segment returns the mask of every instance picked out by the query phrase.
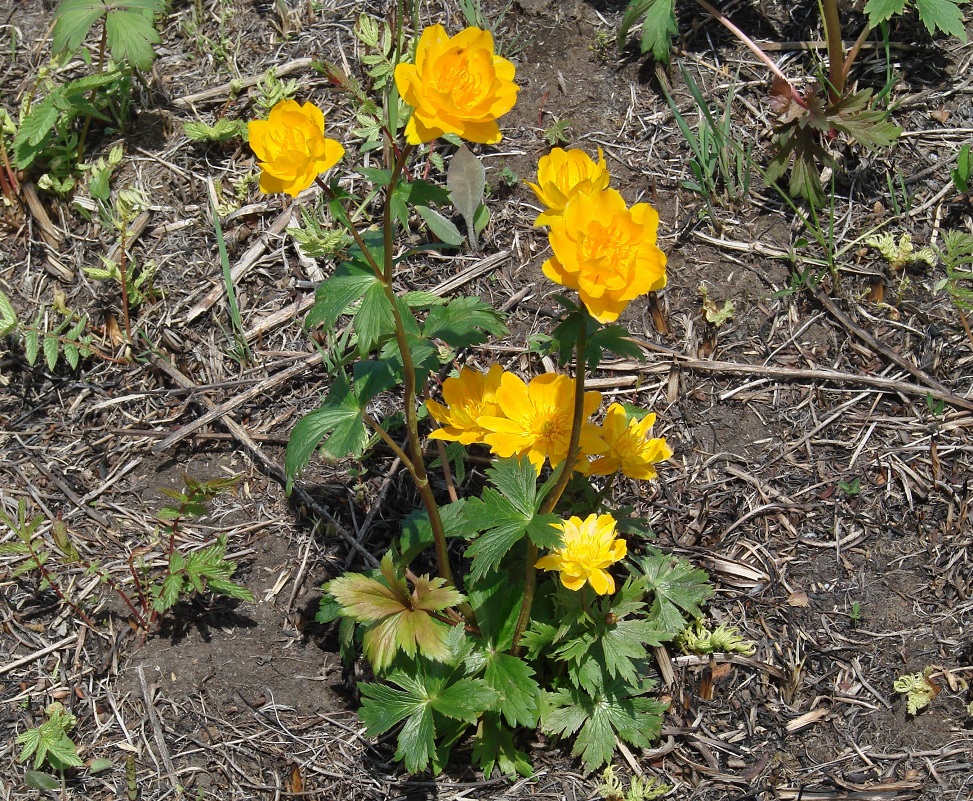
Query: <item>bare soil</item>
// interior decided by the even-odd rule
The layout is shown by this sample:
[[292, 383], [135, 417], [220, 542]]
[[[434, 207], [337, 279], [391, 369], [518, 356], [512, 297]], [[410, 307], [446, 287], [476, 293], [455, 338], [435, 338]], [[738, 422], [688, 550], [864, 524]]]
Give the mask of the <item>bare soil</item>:
[[[539, 280], [546, 242], [527, 186], [501, 187], [504, 166], [530, 180], [554, 122], [569, 120], [570, 145], [605, 152], [615, 185], [630, 202], [649, 201], [661, 211], [660, 246], [669, 254], [669, 286], [655, 300], [632, 304], [623, 319], [647, 350], [645, 363], [604, 363], [594, 381], [605, 395], [652, 409], [675, 452], [655, 484], [624, 484], [621, 497], [649, 520], [661, 545], [709, 570], [716, 592], [707, 612], [757, 644], [752, 658], [657, 654], [670, 707], [660, 748], [618, 760], [622, 775], [637, 769], [673, 785], [672, 799], [973, 799], [973, 737], [967, 683], [973, 674], [973, 525], [970, 518], [973, 403], [973, 343], [939, 282], [942, 267], [894, 271], [861, 238], [876, 226], [934, 245], [948, 228], [972, 230], [973, 204], [948, 185], [958, 148], [973, 138], [973, 46], [927, 35], [912, 14], [891, 27], [894, 118], [906, 131], [893, 151], [870, 154], [845, 146], [825, 219], [842, 269], [833, 275], [813, 263], [824, 256], [792, 210], [754, 174], [745, 198], [721, 206], [685, 189], [691, 155], [659, 87], [665, 80], [690, 125], [698, 118], [678, 65], [688, 71], [720, 114], [732, 84], [734, 132], [763, 165], [772, 123], [767, 72], [718, 25], [687, 5], [675, 65], [665, 74], [631, 49], [618, 58], [611, 44], [625, 4], [518, 0], [504, 8], [484, 2], [484, 12], [519, 71], [520, 97], [497, 148], [485, 148], [492, 218], [478, 252], [413, 260], [400, 273], [403, 288], [431, 290], [462, 274], [462, 288], [508, 310], [511, 337], [468, 357], [474, 365], [497, 359], [526, 376], [546, 368], [525, 350], [531, 334], [550, 331], [553, 287]], [[219, 180], [226, 196], [256, 165], [247, 147], [193, 144], [182, 132], [185, 121], [253, 117], [254, 87], [231, 94], [229, 82], [289, 64], [300, 92], [326, 109], [329, 135], [350, 142], [351, 104], [299, 58], [321, 58], [359, 70], [353, 24], [360, 12], [385, 15], [385, 3], [176, 1], [165, 26], [158, 61], [139, 89], [132, 131], [92, 137], [96, 155], [122, 141], [127, 157], [113, 184], [144, 188], [153, 202], [146, 226], [129, 246], [135, 259], [157, 261], [159, 299], [136, 313], [143, 342], [125, 362], [86, 359], [79, 369], [29, 367], [19, 346], [0, 355], [0, 501], [9, 515], [23, 498], [36, 513], [65, 520], [79, 549], [124, 579], [129, 549], [153, 540], [165, 500], [159, 488], [180, 488], [184, 472], [198, 479], [241, 475], [238, 491], [216, 499], [209, 517], [185, 526], [182, 547], [196, 547], [224, 534], [254, 603], [194, 600], [177, 608], [160, 632], [143, 643], [126, 622], [124, 607], [78, 570], [61, 574], [103, 625], [89, 630], [33, 575], [14, 575], [9, 557], [0, 558], [0, 785], [0, 800], [32, 798], [14, 740], [59, 699], [79, 717], [73, 735], [83, 759], [109, 758], [114, 767], [96, 775], [72, 772], [62, 793], [68, 798], [332, 798], [336, 799], [593, 798], [597, 785], [558, 743], [531, 737], [536, 777], [483, 780], [460, 749], [445, 775], [409, 777], [394, 763], [392, 740], [366, 741], [355, 712], [356, 667], [342, 667], [335, 630], [313, 623], [322, 582], [362, 562], [359, 548], [379, 557], [405, 513], [418, 505], [406, 476], [381, 449], [362, 463], [312, 461], [300, 481], [307, 495], [287, 499], [279, 479], [288, 432], [330, 385], [300, 320], [318, 283], [335, 265], [301, 258], [282, 226], [315, 200], [260, 196], [252, 185], [224, 224], [232, 263], [253, 262], [236, 286], [254, 361], [234, 359], [224, 299], [196, 314], [194, 306], [223, 281], [208, 207], [207, 180]], [[120, 318], [118, 292], [82, 273], [115, 243], [112, 233], [84, 220], [67, 201], [40, 195], [60, 245], [45, 245], [37, 215], [8, 213], [0, 252], [0, 286], [26, 320], [59, 295], [88, 316], [105, 350], [125, 355], [108, 334]], [[48, 57], [53, 1], [0, 0], [2, 103], [12, 113]], [[813, 2], [791, 10], [772, 2], [724, 9], [795, 76], [813, 73], [821, 35]], [[925, 711], [909, 716], [893, 680], [934, 665], [942, 690]], [[856, 71], [862, 86], [885, 84], [885, 52], [866, 49]], [[734, 302], [733, 318], [717, 330], [701, 317], [701, 284], [713, 300]], [[423, 4], [422, 19], [456, 30], [466, 24], [455, 6]], [[164, 441], [214, 407], [215, 419], [169, 444]], [[820, 284], [794, 282], [807, 267], [825, 278]]]

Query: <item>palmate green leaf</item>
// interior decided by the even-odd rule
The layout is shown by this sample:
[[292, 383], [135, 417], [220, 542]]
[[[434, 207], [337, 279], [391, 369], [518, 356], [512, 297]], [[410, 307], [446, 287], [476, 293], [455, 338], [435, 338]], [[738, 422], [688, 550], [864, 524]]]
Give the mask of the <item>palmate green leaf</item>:
[[358, 686], [364, 701], [358, 715], [366, 728], [365, 736], [376, 737], [382, 735], [398, 723], [424, 708], [429, 701], [423, 696], [414, 696], [388, 685], [373, 683], [363, 683]]
[[962, 3], [957, 0], [915, 0], [920, 19], [931, 35], [939, 30], [951, 35], [955, 36], [965, 43], [968, 39], [964, 27], [963, 14], [959, 7]]
[[651, 616], [661, 628], [675, 636], [688, 626], [687, 614], [692, 619], [700, 618], [703, 614], [700, 605], [712, 595], [713, 591], [707, 572], [696, 568], [686, 560], [666, 554], [656, 549], [651, 549], [634, 564], [634, 576], [646, 591], [652, 592], [654, 596]]
[[501, 338], [506, 335], [508, 329], [503, 323], [501, 314], [479, 298], [471, 296], [463, 296], [452, 300], [444, 306], [436, 306], [429, 311], [422, 329], [423, 336], [428, 339], [441, 339], [451, 347], [457, 349], [482, 344], [488, 337]]
[[312, 329], [320, 326], [327, 330], [334, 328], [338, 319], [350, 305], [359, 300], [371, 286], [378, 284], [378, 280], [369, 267], [351, 263], [344, 263], [337, 268], [334, 274], [318, 287], [315, 294], [315, 302], [305, 318], [305, 328]]
[[655, 60], [668, 64], [671, 47], [671, 39], [678, 32], [674, 11], [675, 0], [632, 0], [624, 14], [619, 29], [617, 41], [619, 48], [623, 47], [629, 32], [639, 18], [644, 17], [640, 47], [642, 54], [650, 52]]
[[58, 701], [46, 706], [45, 712], [48, 718], [37, 727], [24, 732], [16, 738], [16, 743], [24, 745], [18, 758], [22, 763], [33, 757], [33, 768], [37, 769], [46, 761], [55, 769], [65, 769], [71, 767], [77, 767], [84, 764], [77, 754], [75, 745], [66, 734], [76, 725], [76, 717], [65, 709]]
[[[445, 716], [470, 723], [475, 723], [484, 710], [497, 706], [501, 699], [500, 693], [488, 682], [479, 679], [461, 678], [448, 686], [429, 700], [431, 707]], [[515, 657], [507, 657], [519, 662]]]
[[900, 14], [904, 11], [907, 0], [868, 0], [864, 8], [864, 12], [869, 16], [869, 26], [875, 28], [895, 15]]
[[468, 578], [466, 585], [469, 603], [473, 609], [481, 635], [492, 651], [501, 652], [508, 650], [512, 644], [513, 633], [523, 598], [523, 583], [515, 581], [509, 571], [501, 569], [489, 574], [477, 581]]
[[146, 70], [150, 69], [155, 57], [154, 45], [161, 43], [161, 38], [155, 27], [151, 12], [146, 14], [144, 9], [139, 9], [144, 3], [123, 0], [124, 4], [133, 10], [118, 8], [108, 13], [105, 21], [108, 40], [113, 58], [116, 62], [129, 64], [133, 69]]
[[410, 774], [415, 774], [427, 768], [436, 755], [435, 732], [432, 710], [427, 706], [423, 706], [421, 710], [409, 717], [399, 734], [395, 758], [401, 760]]
[[323, 449], [332, 456], [341, 457], [361, 453], [368, 440], [368, 434], [364, 424], [363, 412], [347, 380], [342, 374], [335, 378], [327, 397], [319, 409], [310, 413], [300, 420], [292, 431], [285, 455], [285, 471], [288, 479], [287, 488], [288, 493], [297, 474], [306, 464], [323, 439], [328, 436]]
[[452, 628], [432, 616], [461, 603], [465, 599], [454, 587], [447, 586], [443, 578], [416, 577], [411, 595], [404, 580], [396, 571], [392, 561], [392, 554], [388, 551], [381, 562], [381, 579], [358, 574], [347, 574], [331, 581], [324, 588], [341, 605], [343, 614], [367, 625], [363, 640], [364, 653], [377, 671], [381, 671], [390, 665], [397, 653], [401, 651], [411, 658], [418, 652], [433, 661], [446, 661], [452, 656], [447, 640]]
[[108, 12], [108, 6], [104, 0], [62, 0], [55, 12], [55, 23], [52, 36], [52, 50], [55, 55], [67, 53], [74, 54], [82, 44], [92, 26]]
[[483, 677], [484, 682], [498, 694], [498, 705], [495, 711], [500, 712], [508, 724], [513, 727], [522, 726], [532, 729], [537, 723], [541, 690], [539, 685], [534, 679], [534, 670], [520, 658], [508, 654], [488, 652]]
[[652, 686], [632, 687], [618, 681], [612, 683], [594, 697], [572, 686], [547, 694], [541, 727], [543, 732], [563, 737], [569, 737], [576, 734], [572, 754], [581, 757], [586, 772], [590, 772], [611, 761], [615, 748], [615, 735], [638, 748], [649, 747], [658, 737], [661, 730], [662, 714], [668, 705], [645, 696]]

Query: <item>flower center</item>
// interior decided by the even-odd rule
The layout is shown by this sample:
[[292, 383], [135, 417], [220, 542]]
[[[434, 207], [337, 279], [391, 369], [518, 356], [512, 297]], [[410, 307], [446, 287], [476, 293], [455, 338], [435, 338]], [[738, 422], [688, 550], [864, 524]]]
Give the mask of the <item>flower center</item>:
[[628, 243], [622, 231], [615, 226], [607, 226], [597, 221], [592, 221], [588, 227], [581, 248], [583, 258], [593, 261], [606, 260], [613, 263], [626, 260], [628, 255]]
[[462, 49], [440, 60], [437, 65], [440, 71], [436, 79], [436, 86], [440, 93], [449, 97], [459, 109], [466, 110], [478, 104], [484, 93], [482, 82], [483, 76], [479, 70], [473, 68]]

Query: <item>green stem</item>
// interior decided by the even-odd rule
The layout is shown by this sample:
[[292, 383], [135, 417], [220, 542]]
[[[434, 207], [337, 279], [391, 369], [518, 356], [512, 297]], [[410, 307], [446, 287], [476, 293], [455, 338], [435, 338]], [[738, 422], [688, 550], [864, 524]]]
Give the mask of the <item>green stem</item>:
[[[341, 221], [345, 226], [362, 252], [363, 256], [379, 280], [383, 280], [383, 269], [375, 260], [363, 239], [357, 229], [342, 209], [340, 216], [342, 217]], [[336, 198], [335, 194], [328, 185], [324, 182], [320, 176], [316, 176], [315, 181], [329, 199], [333, 202]]]
[[[572, 425], [568, 451], [555, 486], [546, 498], [540, 510], [540, 514], [549, 514], [553, 511], [560, 499], [573, 473], [573, 467], [577, 460], [580, 449], [580, 438], [584, 420], [584, 394], [586, 366], [587, 325], [589, 316], [585, 315], [580, 330], [577, 343]], [[512, 652], [516, 657], [520, 651], [520, 640], [530, 620], [530, 615], [537, 584], [537, 567], [538, 548], [534, 543], [529, 541], [527, 555], [524, 594], [512, 641]]]
[[829, 65], [828, 71], [829, 89], [829, 96], [832, 103], [837, 103], [843, 95], [845, 86], [844, 59], [841, 31], [840, 17], [836, 0], [821, 0]]
[[363, 414], [363, 420], [386, 444], [401, 461], [408, 471], [415, 477], [413, 462], [382, 426], [368, 414]]

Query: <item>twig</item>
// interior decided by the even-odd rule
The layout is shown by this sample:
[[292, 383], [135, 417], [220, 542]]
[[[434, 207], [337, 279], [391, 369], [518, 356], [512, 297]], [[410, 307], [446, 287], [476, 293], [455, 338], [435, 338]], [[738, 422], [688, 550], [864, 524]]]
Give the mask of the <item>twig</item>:
[[[266, 72], [260, 75], [240, 80], [231, 81], [209, 89], [173, 100], [172, 104], [180, 108], [188, 108], [199, 102], [215, 100], [233, 92], [238, 92], [256, 85], [265, 79]], [[278, 78], [310, 67], [315, 59], [309, 58], [300, 58], [285, 63], [274, 68], [274, 73]]]
[[47, 646], [26, 656], [20, 658], [0, 667], [0, 675], [4, 674], [21, 666], [29, 663], [36, 659], [40, 658], [69, 645], [73, 644], [78, 637], [77, 632], [53, 644]]

